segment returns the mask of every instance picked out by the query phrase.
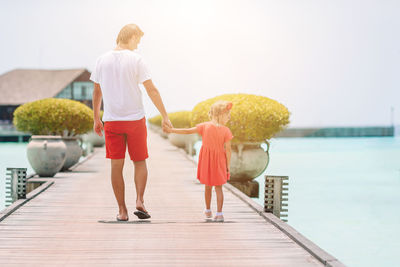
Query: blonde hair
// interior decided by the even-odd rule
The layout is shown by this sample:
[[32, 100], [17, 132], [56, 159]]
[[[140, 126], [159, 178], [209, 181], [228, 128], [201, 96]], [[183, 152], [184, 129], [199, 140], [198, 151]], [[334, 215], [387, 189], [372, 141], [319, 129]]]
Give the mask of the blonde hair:
[[116, 40], [117, 45], [119, 43], [126, 44], [130, 41], [132, 37], [141, 38], [144, 34], [140, 28], [135, 24], [127, 24], [121, 29]]
[[226, 113], [229, 112], [232, 107], [232, 103], [228, 101], [220, 100], [211, 105], [209, 113], [210, 120], [211, 119], [215, 118], [216, 119], [219, 124], [220, 122], [220, 116], [221, 116]]

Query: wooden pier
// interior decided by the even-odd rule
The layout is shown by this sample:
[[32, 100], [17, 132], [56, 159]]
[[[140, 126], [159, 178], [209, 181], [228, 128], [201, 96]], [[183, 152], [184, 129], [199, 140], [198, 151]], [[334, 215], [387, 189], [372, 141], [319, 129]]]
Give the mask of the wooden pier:
[[289, 128], [284, 130], [276, 135], [275, 137], [391, 137], [395, 136], [396, 131], [394, 126], [377, 126], [375, 127], [338, 127], [316, 128]]
[[[90, 159], [80, 165], [71, 172], [59, 173], [53, 178], [46, 178], [46, 190], [38, 188], [27, 196], [27, 200], [14, 204], [0, 214], [3, 219], [0, 223], [0, 266], [134, 266], [138, 265], [171, 266], [337, 266], [345, 266], [304, 237], [304, 245], [301, 236], [279, 219], [274, 219], [272, 214], [264, 215], [252, 205], [244, 195], [228, 186], [224, 187], [225, 199], [224, 209], [225, 223], [205, 222], [203, 218], [203, 186], [196, 181], [196, 167], [182, 152], [154, 133], [149, 132], [149, 151], [150, 157], [148, 161], [149, 175], [145, 198], [145, 204], [152, 216], [151, 220], [140, 221], [133, 215], [135, 204], [135, 194], [133, 180], [133, 167], [130, 160], [126, 160], [125, 167], [126, 198], [130, 217], [130, 222], [115, 222], [117, 209], [110, 181], [110, 163], [104, 157], [104, 149], [97, 149]], [[212, 208], [215, 212], [215, 195], [214, 192]], [[15, 209], [15, 205], [23, 205], [9, 214], [11, 209]]]

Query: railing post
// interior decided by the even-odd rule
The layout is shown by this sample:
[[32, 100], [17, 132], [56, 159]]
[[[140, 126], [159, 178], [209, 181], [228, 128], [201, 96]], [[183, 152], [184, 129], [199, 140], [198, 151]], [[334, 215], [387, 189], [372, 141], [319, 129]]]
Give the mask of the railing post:
[[[288, 206], [288, 176], [271, 176], [267, 175], [265, 178], [265, 194], [264, 207], [264, 211], [272, 213], [279, 218], [287, 217], [288, 208], [282, 208]], [[287, 218], [283, 219], [283, 221], [287, 222]]]
[[6, 207], [10, 205], [18, 199], [25, 199], [26, 197], [26, 176], [27, 169], [25, 168], [7, 168], [6, 179]]

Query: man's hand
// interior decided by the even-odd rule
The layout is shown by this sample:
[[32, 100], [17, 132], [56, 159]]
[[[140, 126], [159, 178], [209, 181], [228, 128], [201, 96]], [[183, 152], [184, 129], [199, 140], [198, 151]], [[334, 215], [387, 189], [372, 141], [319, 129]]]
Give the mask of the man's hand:
[[100, 136], [103, 136], [102, 131], [104, 130], [102, 121], [99, 119], [97, 120], [95, 120], [93, 128], [96, 134]]
[[171, 133], [172, 132], [172, 128], [170, 128], [167, 126], [168, 127], [164, 127], [163, 130], [165, 133]]
[[169, 133], [171, 128], [173, 128], [173, 126], [169, 119], [170, 118], [163, 118], [162, 121], [162, 128], [165, 133]]
[[173, 128], [171, 128], [171, 127], [167, 125], [163, 127], [163, 131], [166, 133], [172, 133], [173, 132]]

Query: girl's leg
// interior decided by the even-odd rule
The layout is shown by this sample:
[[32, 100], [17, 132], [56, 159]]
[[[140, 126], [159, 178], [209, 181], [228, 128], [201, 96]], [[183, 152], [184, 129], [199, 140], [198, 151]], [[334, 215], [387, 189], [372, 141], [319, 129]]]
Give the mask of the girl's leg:
[[206, 209], [209, 210], [210, 210], [211, 203], [212, 191], [212, 186], [209, 186], [205, 185], [205, 199]]
[[215, 189], [217, 197], [217, 212], [222, 212], [222, 210], [224, 198], [222, 189], [222, 185], [218, 185], [220, 186], [215, 186]]

